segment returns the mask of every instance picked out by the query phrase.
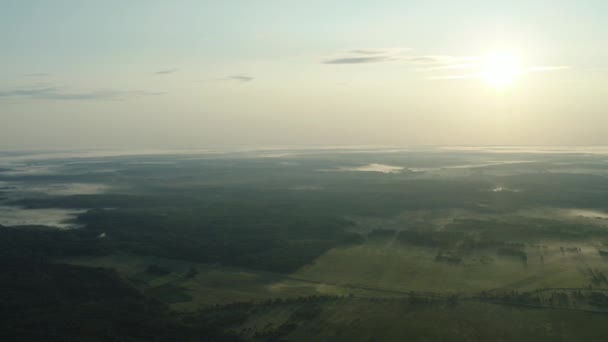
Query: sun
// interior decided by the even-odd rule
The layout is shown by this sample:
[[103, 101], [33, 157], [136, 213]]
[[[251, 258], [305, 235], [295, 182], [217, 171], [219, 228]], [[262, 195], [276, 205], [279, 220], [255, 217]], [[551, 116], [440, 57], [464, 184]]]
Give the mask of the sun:
[[484, 57], [482, 61], [482, 77], [485, 82], [496, 89], [504, 89], [513, 85], [523, 73], [519, 57], [515, 54], [511, 52], [500, 51], [489, 54]]

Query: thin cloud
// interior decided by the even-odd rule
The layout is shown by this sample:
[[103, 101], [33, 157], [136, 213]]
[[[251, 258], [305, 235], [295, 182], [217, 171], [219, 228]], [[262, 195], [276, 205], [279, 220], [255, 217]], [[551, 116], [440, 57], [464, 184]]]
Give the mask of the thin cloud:
[[173, 68], [171, 69], [167, 69], [161, 70], [154, 72], [154, 74], [159, 75], [166, 75], [175, 73], [180, 70], [177, 68]]
[[335, 56], [322, 62], [325, 64], [358, 64], [379, 63], [393, 60], [401, 55], [404, 51], [408, 51], [408, 49], [398, 48], [384, 48], [380, 49], [376, 48], [364, 48], [360, 49], [355, 49], [341, 53], [341, 55]]
[[400, 60], [406, 62], [414, 63], [429, 64], [444, 64], [449, 63], [453, 61], [454, 57], [448, 56], [429, 56], [421, 55], [419, 56], [406, 56], [399, 59]]
[[244, 75], [235, 75], [225, 78], [228, 80], [232, 80], [242, 82], [250, 82], [254, 80], [255, 80], [255, 78], [250, 76]]
[[363, 49], [354, 49], [347, 52], [347, 53], [351, 54], [364, 55], [394, 55], [401, 54], [408, 51], [412, 51], [408, 48], [365, 48]]
[[357, 49], [348, 51], [341, 56], [337, 56], [323, 61], [324, 64], [359, 64], [376, 63], [391, 62], [405, 64], [409, 64], [416, 67], [434, 68], [443, 67], [448, 67], [454, 65], [461, 65], [469, 62], [476, 58], [466, 56], [462, 57], [442, 55], [419, 55], [411, 54], [411, 49], [397, 48], [389, 48], [387, 49]]
[[57, 87], [35, 87], [33, 88], [24, 88], [0, 91], [0, 98], [16, 98], [38, 100], [52, 100], [71, 101], [94, 100], [124, 100], [135, 97], [161, 95], [164, 94], [159, 92], [135, 91], [109, 90], [108, 89], [84, 92], [73, 92], [65, 91]]
[[371, 56], [367, 57], [347, 57], [331, 59], [324, 62], [326, 64], [357, 64], [376, 63], [388, 61], [390, 59], [386, 56]]
[[354, 50], [348, 51], [353, 54], [370, 55], [376, 55], [384, 53], [383, 50], [373, 49], [356, 49]]
[[[344, 52], [340, 55], [323, 61], [324, 64], [359, 64], [392, 63], [405, 66], [411, 70], [427, 73], [430, 74], [423, 79], [430, 80], [442, 80], [475, 79], [482, 78], [484, 69], [484, 61], [482, 56], [462, 56], [440, 55], [412, 54], [411, 49], [392, 48], [386, 49], [372, 49], [364, 48], [362, 49], [355, 49]], [[520, 74], [526, 74], [544, 72], [552, 72], [570, 69], [570, 67], [561, 65], [556, 66], [548, 65], [526, 67], [520, 70]]]
[[194, 81], [197, 82], [212, 82], [229, 81], [242, 83], [246, 83], [254, 81], [257, 78], [244, 74], [237, 74], [228, 76], [225, 77], [217, 78], [202, 80]]

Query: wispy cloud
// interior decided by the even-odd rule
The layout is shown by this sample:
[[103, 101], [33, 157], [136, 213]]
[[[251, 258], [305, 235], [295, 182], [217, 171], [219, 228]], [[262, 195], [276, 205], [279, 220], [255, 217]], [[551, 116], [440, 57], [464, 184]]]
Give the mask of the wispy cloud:
[[236, 75], [232, 75], [218, 78], [207, 79], [195, 81], [196, 82], [219, 82], [221, 81], [226, 82], [230, 81], [231, 82], [246, 83], [254, 81], [256, 79], [255, 77], [244, 74], [234, 74]]
[[104, 89], [102, 90], [83, 92], [74, 92], [66, 91], [58, 87], [33, 87], [31, 88], [22, 88], [0, 91], [0, 98], [15, 98], [39, 100], [54, 100], [71, 101], [94, 100], [124, 100], [135, 97], [161, 95], [164, 93], [133, 90], [135, 91], [113, 90]]
[[414, 67], [421, 68], [444, 68], [459, 65], [463, 65], [476, 58], [467, 56], [461, 57], [442, 55], [423, 55], [413, 54], [411, 49], [401, 48], [388, 48], [386, 49], [359, 49], [351, 50], [323, 61], [324, 64], [359, 64], [376, 63], [391, 62], [404, 64], [408, 64]]
[[377, 55], [385, 53], [387, 51], [380, 49], [356, 49], [355, 50], [351, 50], [348, 52], [354, 54], [369, 55]]
[[416, 63], [419, 65], [424, 66], [439, 67], [444, 66], [444, 67], [456, 65], [464, 62], [473, 59], [473, 57], [448, 56], [446, 55], [415, 55], [413, 56], [405, 56], [399, 59], [401, 61], [411, 63]]
[[250, 82], [254, 80], [255, 80], [255, 78], [250, 76], [244, 75], [234, 75], [226, 78], [224, 79], [229, 80], [230, 80], [242, 82]]
[[413, 50], [410, 48], [394, 47], [392, 48], [366, 48], [354, 49], [346, 52], [346, 54], [372, 55], [394, 55], [403, 54]]
[[384, 62], [390, 60], [387, 56], [367, 56], [365, 57], [346, 57], [331, 59], [324, 62], [326, 64], [356, 64], [375, 63]]
[[[422, 77], [428, 80], [441, 80], [474, 79], [483, 78], [487, 61], [483, 56], [460, 56], [444, 55], [416, 54], [410, 49], [399, 48], [377, 49], [353, 49], [327, 59], [321, 62], [325, 64], [363, 64], [386, 63], [393, 63], [405, 66], [412, 70], [427, 74]], [[570, 66], [560, 65], [541, 65], [539, 66], [521, 67], [518, 72], [522, 74], [539, 73], [560, 71], [570, 69]]]
[[172, 68], [170, 69], [166, 69], [155, 71], [154, 74], [159, 75], [166, 75], [175, 73], [179, 71], [179, 69], [177, 68]]
[[362, 49], [354, 49], [349, 51], [343, 52], [338, 55], [334, 56], [323, 61], [324, 64], [358, 64], [379, 63], [394, 60], [398, 57], [405, 51], [410, 49], [392, 48], [364, 48]]

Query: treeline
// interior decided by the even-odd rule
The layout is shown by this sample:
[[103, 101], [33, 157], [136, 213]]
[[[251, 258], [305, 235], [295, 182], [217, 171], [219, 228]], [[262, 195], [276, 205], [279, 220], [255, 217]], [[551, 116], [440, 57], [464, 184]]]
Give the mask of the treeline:
[[238, 337], [222, 330], [203, 320], [190, 323], [184, 322], [179, 316], [171, 315], [166, 305], [144, 295], [127, 284], [112, 270], [24, 260], [0, 260], [0, 340], [5, 341], [191, 341], [241, 341]]
[[334, 246], [359, 242], [360, 238], [355, 234], [346, 232], [346, 228], [352, 224], [348, 221], [332, 217], [320, 212], [309, 212], [305, 210], [288, 210], [278, 211], [273, 208], [255, 205], [242, 205], [225, 207], [205, 207], [137, 209], [93, 210], [79, 216], [79, 221], [87, 226], [84, 230], [106, 236], [100, 243], [107, 250], [157, 256], [201, 262], [210, 262], [277, 272], [290, 272], [309, 263]]
[[276, 325], [269, 323], [263, 326], [244, 328], [239, 330], [239, 335], [250, 339], [266, 341], [278, 341], [305, 322], [310, 321], [320, 316], [323, 310], [323, 304], [347, 299], [352, 297], [350, 296], [313, 295], [311, 296], [303, 296], [295, 298], [277, 298], [256, 302], [251, 301], [247, 302], [237, 302], [213, 306], [191, 314], [186, 314], [184, 318], [186, 322], [193, 322], [204, 321], [225, 330], [232, 329], [233, 330], [241, 325], [249, 318], [254, 315], [268, 311], [278, 307], [289, 309], [289, 316], [285, 321], [280, 324]]
[[195, 341], [241, 341], [239, 337], [215, 327], [212, 322], [201, 320], [190, 323], [184, 322], [180, 316], [171, 315], [166, 305], [142, 293], [129, 285], [111, 269], [85, 267], [51, 262], [54, 258], [84, 255], [98, 255], [109, 251], [102, 243], [103, 239], [95, 232], [87, 229], [61, 230], [40, 226], [0, 227], [0, 340], [5, 341]]
[[491, 249], [496, 250], [498, 255], [509, 256], [519, 258], [526, 262], [527, 256], [525, 249], [525, 244], [518, 242], [491, 240], [486, 240], [478, 236], [472, 231], [467, 232], [443, 230], [439, 231], [429, 229], [423, 230], [404, 230], [400, 231], [389, 229], [376, 229], [368, 234], [368, 237], [381, 236], [386, 237], [391, 236], [395, 236], [396, 240], [404, 244], [415, 246], [437, 248], [449, 250], [451, 253], [444, 253], [441, 249], [435, 260], [454, 264], [458, 264], [464, 255], [468, 255], [476, 251]]
[[97, 233], [81, 229], [71, 230], [60, 230], [43, 226], [29, 226], [5, 227], [0, 225], [0, 258], [4, 260], [31, 260], [43, 261], [52, 258], [71, 256], [90, 255], [99, 255], [105, 252], [104, 248], [101, 244]]

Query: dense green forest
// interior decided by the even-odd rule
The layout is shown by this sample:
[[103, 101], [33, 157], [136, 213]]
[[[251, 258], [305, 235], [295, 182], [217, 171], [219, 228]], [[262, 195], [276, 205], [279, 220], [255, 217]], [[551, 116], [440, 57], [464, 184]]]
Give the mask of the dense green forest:
[[[308, 151], [288, 157], [263, 158], [237, 154], [222, 156], [140, 156], [32, 161], [0, 169], [0, 220], [0, 266], [3, 340], [119, 341], [251, 341], [308, 340], [314, 336], [348, 338], [336, 328], [360, 331], [357, 340], [372, 336], [356, 327], [377, 323], [382, 314], [400, 312], [415, 321], [443, 312], [451, 320], [460, 315], [474, 319], [488, 310], [495, 321], [484, 323], [502, 331], [498, 316], [530, 320], [530, 325], [520, 324], [508, 336], [530, 336], [523, 340], [544, 340], [554, 336], [532, 327], [532, 323], [558, 327], [570, 321], [586, 322], [588, 329], [600, 329], [606, 308], [608, 237], [608, 165], [601, 155], [510, 154], [497, 155], [478, 153], [352, 153]], [[437, 331], [436, 340], [464, 340], [497, 339], [482, 324], [462, 323], [456, 335]], [[43, 219], [52, 212], [65, 217], [60, 228]], [[424, 334], [419, 325], [404, 325], [413, 334]], [[346, 310], [351, 310], [342, 323], [335, 318]], [[358, 171], [367, 164], [380, 171]], [[604, 337], [599, 330], [589, 335], [597, 339]], [[402, 167], [384, 171], [382, 164]], [[40, 168], [46, 172], [19, 172]], [[561, 327], [564, 340], [572, 340]], [[351, 320], [354, 311], [360, 321]]]

